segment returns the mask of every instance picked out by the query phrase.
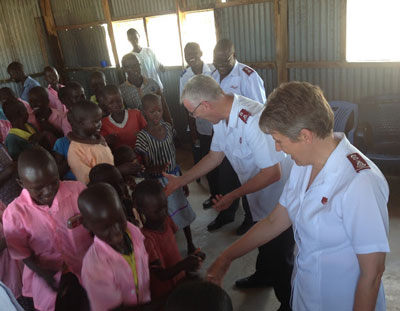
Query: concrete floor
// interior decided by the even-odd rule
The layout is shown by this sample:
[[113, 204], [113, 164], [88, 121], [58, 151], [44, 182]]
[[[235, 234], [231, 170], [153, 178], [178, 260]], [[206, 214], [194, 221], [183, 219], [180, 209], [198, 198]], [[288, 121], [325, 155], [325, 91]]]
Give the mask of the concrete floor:
[[[206, 253], [207, 257], [201, 270], [200, 274], [204, 275], [207, 269], [223, 249], [235, 241], [238, 237], [235, 233], [236, 228], [240, 225], [243, 218], [243, 210], [239, 209], [236, 215], [235, 221], [214, 232], [208, 232], [206, 226], [210, 222], [215, 218], [217, 212], [213, 210], [204, 210], [201, 203], [209, 196], [206, 179], [202, 178], [200, 183], [194, 182], [189, 185], [190, 193], [189, 200], [193, 208], [197, 215], [196, 219], [191, 226], [195, 245], [200, 248]], [[400, 311], [400, 176], [387, 176], [390, 187], [389, 211], [390, 219], [390, 241], [391, 253], [388, 254], [386, 262], [386, 270], [384, 276], [384, 284], [388, 311]], [[272, 288], [258, 289], [238, 290], [233, 287], [236, 280], [254, 273], [255, 259], [258, 252], [254, 251], [249, 254], [235, 261], [232, 265], [223, 282], [223, 287], [228, 293], [232, 299], [235, 311], [262, 311], [277, 310], [279, 305]], [[191, 152], [186, 150], [178, 150], [177, 155], [177, 159], [183, 170], [189, 169], [193, 165]], [[177, 239], [179, 247], [183, 255], [186, 253], [186, 245], [184, 236], [182, 232], [178, 232]]]

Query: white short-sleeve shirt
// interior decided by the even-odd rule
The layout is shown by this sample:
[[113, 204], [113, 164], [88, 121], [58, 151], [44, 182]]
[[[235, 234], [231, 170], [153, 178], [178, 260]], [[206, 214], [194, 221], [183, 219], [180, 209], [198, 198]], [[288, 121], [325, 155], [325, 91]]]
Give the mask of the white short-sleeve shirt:
[[257, 221], [267, 216], [277, 204], [290, 169], [291, 160], [287, 158], [285, 153], [276, 151], [274, 141], [270, 135], [263, 133], [259, 127], [259, 119], [264, 107], [262, 104], [239, 95], [234, 94], [234, 99], [229, 118], [228, 125], [224, 119], [214, 126], [214, 134], [211, 146], [211, 151], [224, 152], [238, 176], [242, 185], [261, 171], [261, 169], [273, 166], [280, 162], [282, 173], [280, 181], [276, 182], [265, 188], [253, 193], [247, 195], [251, 212], [254, 220]]
[[[387, 206], [389, 190], [387, 182], [378, 168], [346, 139], [343, 133], [335, 133], [340, 142], [307, 191], [312, 167], [294, 165], [280, 199], [280, 204], [287, 208], [293, 227], [297, 250], [292, 281], [292, 310], [349, 311], [353, 309], [354, 297], [360, 272], [358, 260], [356, 255], [377, 252], [389, 252], [388, 235], [388, 215]], [[385, 300], [383, 288], [381, 283], [375, 311], [385, 310]]]
[[266, 104], [266, 95], [263, 81], [256, 71], [250, 67], [237, 61], [236, 61], [234, 66], [231, 72], [220, 82], [220, 73], [216, 69], [210, 74], [220, 85], [223, 91], [228, 94], [234, 94], [241, 95], [245, 97], [249, 98], [262, 104]]
[[[212, 135], [213, 127], [211, 122], [207, 120], [199, 118], [195, 118], [197, 132], [202, 135], [206, 135], [210, 136]], [[180, 95], [181, 97], [184, 87], [189, 80], [195, 75], [191, 67], [187, 67], [182, 73], [180, 77]], [[215, 69], [213, 65], [208, 65], [204, 63], [203, 62], [202, 74], [207, 75], [211, 75], [211, 72]]]
[[163, 86], [158, 73], [159, 68], [161, 64], [157, 59], [155, 53], [151, 50], [152, 49], [147, 47], [143, 47], [139, 53], [133, 52], [132, 50], [132, 52], [138, 59], [141, 65], [141, 67], [142, 75], [148, 78], [155, 80], [159, 86], [161, 90], [163, 90]]

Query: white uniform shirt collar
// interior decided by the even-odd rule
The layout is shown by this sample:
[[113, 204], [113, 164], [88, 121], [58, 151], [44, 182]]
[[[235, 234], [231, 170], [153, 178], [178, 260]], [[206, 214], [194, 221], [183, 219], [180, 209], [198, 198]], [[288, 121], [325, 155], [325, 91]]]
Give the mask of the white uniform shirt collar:
[[335, 132], [334, 137], [341, 140], [329, 157], [322, 170], [320, 175], [334, 175], [339, 174], [341, 170], [344, 166], [340, 164], [348, 160], [346, 156], [350, 151], [351, 146], [349, 142], [343, 133]]
[[231, 111], [229, 117], [228, 123], [228, 127], [235, 128], [237, 127], [238, 121], [239, 116], [238, 118], [239, 110], [238, 112], [239, 107], [239, 103], [240, 99], [239, 99], [237, 94], [232, 94], [234, 98], [233, 97], [233, 101]]

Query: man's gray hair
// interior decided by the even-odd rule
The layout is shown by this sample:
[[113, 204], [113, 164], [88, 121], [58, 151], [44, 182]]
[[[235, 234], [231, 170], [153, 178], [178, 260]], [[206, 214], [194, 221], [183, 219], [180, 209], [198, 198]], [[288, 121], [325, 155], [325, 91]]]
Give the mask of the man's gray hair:
[[223, 92], [220, 86], [212, 77], [204, 75], [196, 75], [191, 78], [185, 86], [181, 96], [181, 102], [187, 100], [194, 105], [198, 105], [201, 101], [213, 101], [218, 99], [223, 93]]

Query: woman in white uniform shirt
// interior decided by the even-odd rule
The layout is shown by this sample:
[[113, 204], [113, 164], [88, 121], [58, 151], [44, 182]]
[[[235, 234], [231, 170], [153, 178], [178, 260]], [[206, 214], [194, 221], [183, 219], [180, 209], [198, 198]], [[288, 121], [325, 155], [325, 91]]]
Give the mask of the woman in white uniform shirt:
[[208, 271], [208, 279], [220, 284], [232, 261], [274, 238], [292, 225], [297, 246], [296, 260], [292, 280], [292, 309], [301, 311], [310, 310], [315, 311], [386, 310], [385, 299], [381, 278], [384, 271], [386, 253], [389, 252], [388, 235], [388, 219], [387, 204], [389, 192], [387, 183], [383, 175], [375, 165], [350, 143], [342, 133], [333, 133], [334, 116], [330, 107], [319, 88], [308, 83], [292, 82], [280, 85], [269, 97], [268, 103], [260, 119], [260, 128], [273, 136], [277, 149], [290, 154], [295, 162], [278, 204], [274, 211], [266, 218], [255, 225], [249, 232], [220, 255]]

